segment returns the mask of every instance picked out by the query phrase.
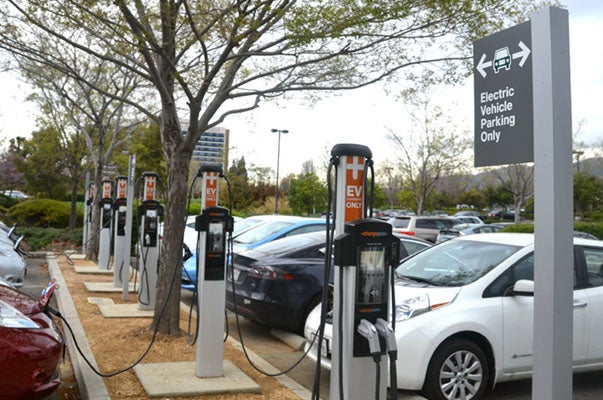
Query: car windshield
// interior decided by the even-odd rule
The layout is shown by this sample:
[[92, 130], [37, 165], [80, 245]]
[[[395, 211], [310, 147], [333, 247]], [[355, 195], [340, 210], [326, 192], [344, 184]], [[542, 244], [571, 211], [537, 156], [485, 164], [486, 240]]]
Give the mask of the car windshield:
[[287, 227], [293, 225], [293, 222], [277, 221], [279, 222], [269, 222], [262, 224], [258, 224], [258, 227], [253, 227], [237, 236], [234, 240], [235, 243], [248, 244], [256, 243], [262, 240]]
[[397, 276], [401, 278], [405, 278], [440, 286], [462, 286], [473, 282], [480, 278], [518, 250], [520, 247], [496, 243], [460, 240], [459, 239], [444, 242], [403, 261], [396, 270]]
[[257, 218], [249, 217], [242, 220], [236, 222], [234, 225], [233, 235], [235, 235], [257, 224], [262, 222], [262, 220]]

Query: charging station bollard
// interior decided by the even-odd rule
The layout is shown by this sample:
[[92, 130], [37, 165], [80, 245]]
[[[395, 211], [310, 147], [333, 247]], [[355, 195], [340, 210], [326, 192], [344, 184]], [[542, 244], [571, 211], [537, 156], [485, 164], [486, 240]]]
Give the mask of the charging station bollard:
[[[88, 243], [91, 239], [90, 228], [92, 220], [92, 206], [95, 193], [95, 187], [94, 183], [88, 183], [86, 187], [86, 193], [85, 197], [86, 199], [84, 207], [84, 216], [83, 239], [83, 253], [86, 254], [88, 247]], [[89, 174], [87, 174], [86, 179], [88, 182], [89, 178]]]
[[130, 245], [126, 240], [126, 222], [127, 200], [127, 188], [128, 180], [126, 176], [118, 176], [116, 179], [116, 197], [114, 205], [114, 242], [113, 267], [114, 287], [123, 287], [122, 276], [122, 272], [125, 267], [128, 271], [130, 267], [130, 261], [125, 259], [125, 247]]
[[157, 289], [158, 266], [160, 245], [159, 230], [159, 222], [160, 218], [163, 214], [163, 208], [156, 199], [156, 189], [158, 174], [151, 172], [144, 172], [143, 175], [144, 184], [142, 205], [138, 209], [140, 234], [139, 235], [140, 246], [139, 263], [140, 267], [138, 272], [140, 280], [138, 296], [138, 308], [142, 310], [153, 310], [155, 306], [156, 293]]
[[366, 220], [365, 192], [366, 188], [365, 170], [369, 160], [372, 164], [372, 152], [367, 146], [354, 144], [339, 144], [333, 147], [331, 154], [337, 163], [335, 213], [335, 231], [337, 239], [335, 243], [335, 257], [333, 323], [333, 341], [331, 361], [330, 399], [371, 399], [375, 397], [375, 387], [380, 388], [380, 400], [386, 399], [387, 375], [383, 374], [375, 379], [375, 362], [379, 363], [380, 370], [386, 371], [387, 365], [381, 358], [381, 349], [374, 355], [374, 359], [370, 357], [380, 342], [374, 323], [378, 317], [387, 319], [387, 276], [384, 266], [389, 263], [391, 248], [391, 225], [387, 231], [387, 224], [381, 221]]
[[199, 233], [199, 239], [197, 245], [197, 271], [198, 293], [198, 337], [196, 347], [196, 354], [195, 375], [200, 378], [219, 377], [223, 375], [223, 367], [225, 308], [225, 276], [227, 256], [226, 246], [227, 242], [227, 235], [233, 231], [233, 220], [227, 209], [217, 206], [218, 200], [218, 178], [223, 175], [221, 166], [203, 165], [199, 172], [202, 176], [202, 211], [196, 221], [196, 229]]
[[112, 186], [112, 182], [108, 180], [104, 180], [102, 183], [102, 197], [100, 201], [101, 217], [101, 227], [99, 237], [99, 252], [98, 261], [99, 269], [104, 270], [109, 270], [110, 266], [111, 246], [112, 213], [113, 198], [111, 198]]

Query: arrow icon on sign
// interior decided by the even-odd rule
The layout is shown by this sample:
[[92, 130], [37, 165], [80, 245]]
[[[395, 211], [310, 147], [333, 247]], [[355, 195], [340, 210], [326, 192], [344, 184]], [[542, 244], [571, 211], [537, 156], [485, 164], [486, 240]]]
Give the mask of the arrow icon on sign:
[[[509, 70], [511, 65], [508, 48], [504, 47], [496, 50], [494, 60], [495, 63], [494, 68], [495, 72], [503, 68]], [[512, 59], [516, 59], [520, 58], [518, 65], [522, 68], [532, 51], [520, 40], [518, 44], [520, 51], [512, 54]], [[486, 54], [482, 54], [482, 55], [476, 69], [484, 79], [487, 75], [486, 68], [493, 67], [493, 60], [486, 61]], [[496, 55], [500, 52], [501, 56]]]
[[521, 40], [518, 44], [521, 49], [521, 51], [514, 53], [513, 53], [512, 57], [513, 59], [522, 58], [519, 62], [519, 66], [522, 67], [529, 56], [531, 52], [531, 51]]
[[486, 55], [482, 54], [481, 58], [476, 68], [477, 70], [482, 76], [484, 79], [487, 75], [486, 70], [484, 69], [492, 66], [492, 61], [485, 61]]

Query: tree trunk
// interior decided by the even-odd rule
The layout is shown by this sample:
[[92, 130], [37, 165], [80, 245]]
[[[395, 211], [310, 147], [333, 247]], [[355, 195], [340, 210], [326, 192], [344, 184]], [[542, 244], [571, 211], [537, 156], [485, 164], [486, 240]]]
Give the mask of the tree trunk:
[[152, 327], [157, 328], [159, 333], [169, 334], [175, 336], [179, 336], [181, 274], [182, 262], [182, 241], [184, 229], [184, 223], [187, 212], [186, 207], [188, 190], [187, 186], [192, 150], [187, 149], [184, 143], [176, 144], [170, 143], [171, 147], [170, 151], [166, 151], [166, 158], [168, 174], [168, 181], [166, 185], [166, 209], [171, 211], [165, 213], [164, 218], [163, 242], [162, 242], [155, 309]]
[[73, 181], [71, 187], [71, 194], [70, 211], [69, 228], [70, 232], [71, 230], [75, 229], [76, 225], [77, 215], [77, 193], [78, 183], [77, 181]]

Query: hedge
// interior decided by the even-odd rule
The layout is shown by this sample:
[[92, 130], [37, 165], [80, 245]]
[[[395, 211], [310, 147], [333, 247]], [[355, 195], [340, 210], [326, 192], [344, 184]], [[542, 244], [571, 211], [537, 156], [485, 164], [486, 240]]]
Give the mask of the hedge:
[[[24, 226], [49, 228], [49, 227], [62, 229], [68, 227], [70, 214], [70, 204], [65, 202], [47, 199], [30, 199], [21, 202], [11, 207], [7, 213], [7, 217], [11, 222], [15, 222], [19, 225]], [[81, 222], [82, 216], [78, 214], [78, 218]]]
[[[593, 235], [600, 239], [603, 239], [603, 222], [574, 222], [574, 230], [588, 233]], [[530, 223], [521, 223], [519, 224], [515, 224], [509, 225], [502, 229], [502, 231], [507, 232], [511, 232], [534, 233], [534, 224]]]

